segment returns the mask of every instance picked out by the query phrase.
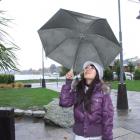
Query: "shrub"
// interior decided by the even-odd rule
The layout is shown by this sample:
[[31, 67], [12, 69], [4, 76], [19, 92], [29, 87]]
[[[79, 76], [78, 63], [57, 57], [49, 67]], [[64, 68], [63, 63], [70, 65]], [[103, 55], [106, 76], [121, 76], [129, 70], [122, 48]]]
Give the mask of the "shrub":
[[24, 84], [20, 82], [15, 82], [17, 83], [5, 84], [0, 84], [0, 88], [23, 88], [24, 86]]
[[140, 80], [140, 68], [137, 68], [134, 73], [134, 79], [136, 80]]
[[0, 84], [0, 88], [13, 88], [13, 84]]
[[113, 73], [109, 67], [104, 70], [104, 75], [103, 79], [106, 81], [110, 81], [113, 80]]
[[5, 84], [0, 84], [0, 88], [5, 88]]
[[24, 84], [20, 82], [16, 82], [15, 84], [14, 82], [14, 88], [23, 88], [24, 86]]
[[8, 79], [7, 82], [8, 84], [13, 83], [14, 83], [15, 79], [14, 75], [8, 75], [7, 78]]
[[15, 79], [14, 75], [10, 74], [0, 74], [0, 84], [7, 84], [14, 83]]

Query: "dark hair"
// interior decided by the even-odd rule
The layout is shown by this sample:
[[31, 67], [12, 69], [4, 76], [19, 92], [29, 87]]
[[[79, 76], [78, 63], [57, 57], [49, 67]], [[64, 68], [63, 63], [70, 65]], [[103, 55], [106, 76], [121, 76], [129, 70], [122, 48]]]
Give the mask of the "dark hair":
[[77, 90], [76, 95], [77, 93], [76, 97], [76, 101], [75, 106], [77, 106], [81, 104], [82, 103], [84, 103], [84, 109], [89, 112], [91, 111], [91, 96], [93, 95], [93, 91], [96, 85], [96, 84], [101, 83], [100, 78], [99, 80], [99, 75], [97, 70], [95, 67], [96, 72], [96, 76], [95, 77], [89, 86], [88, 90], [87, 90], [85, 94], [85, 90], [86, 80], [84, 77], [84, 73], [81, 74], [81, 79], [78, 83], [76, 87], [76, 92]]

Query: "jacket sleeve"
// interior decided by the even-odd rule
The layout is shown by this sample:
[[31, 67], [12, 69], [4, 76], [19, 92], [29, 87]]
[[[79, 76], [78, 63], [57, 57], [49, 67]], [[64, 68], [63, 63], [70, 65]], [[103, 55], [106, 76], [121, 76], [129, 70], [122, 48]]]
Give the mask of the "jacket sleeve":
[[113, 131], [112, 133], [113, 129], [113, 120], [114, 112], [112, 103], [111, 99], [110, 94], [105, 94], [103, 98], [103, 123], [102, 121], [103, 125], [103, 129], [102, 131], [103, 133], [102, 138], [103, 136], [102, 140], [113, 140]]
[[59, 99], [60, 97], [59, 105], [63, 107], [71, 107], [74, 103], [74, 92], [71, 88], [71, 86], [72, 80], [66, 79], [66, 83], [62, 86], [60, 95]]

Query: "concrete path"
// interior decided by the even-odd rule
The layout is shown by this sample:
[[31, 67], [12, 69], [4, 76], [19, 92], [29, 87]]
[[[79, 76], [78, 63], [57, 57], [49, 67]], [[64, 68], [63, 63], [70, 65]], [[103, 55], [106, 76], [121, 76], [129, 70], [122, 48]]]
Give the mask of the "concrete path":
[[[115, 140], [140, 140], [140, 92], [136, 92], [130, 91], [127, 92], [128, 96], [129, 106], [129, 110], [127, 111], [118, 111], [116, 108], [117, 95], [117, 91], [112, 89], [111, 96], [115, 112], [114, 119], [114, 123], [113, 136]], [[45, 125], [43, 120], [27, 118], [17, 118], [16, 121], [16, 140], [73, 140], [73, 133], [71, 128], [67, 129], [51, 126]], [[46, 86], [49, 90], [50, 89], [60, 92], [61, 88], [61, 87], [63, 83], [47, 83]], [[41, 86], [38, 84], [33, 84], [34, 89], [35, 88]]]

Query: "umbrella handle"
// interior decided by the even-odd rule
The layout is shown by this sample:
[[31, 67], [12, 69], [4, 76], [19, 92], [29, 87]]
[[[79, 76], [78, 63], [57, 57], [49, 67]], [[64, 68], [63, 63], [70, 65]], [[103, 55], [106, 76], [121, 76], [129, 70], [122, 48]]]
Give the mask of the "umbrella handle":
[[74, 67], [73, 64], [70, 70], [70, 71], [74, 73]]
[[73, 66], [70, 70], [70, 72], [73, 72]]

